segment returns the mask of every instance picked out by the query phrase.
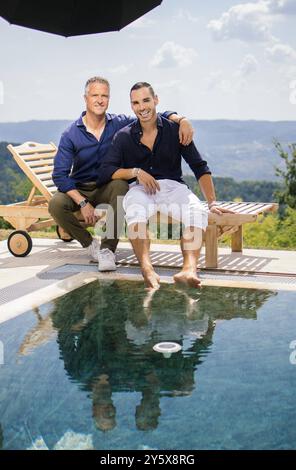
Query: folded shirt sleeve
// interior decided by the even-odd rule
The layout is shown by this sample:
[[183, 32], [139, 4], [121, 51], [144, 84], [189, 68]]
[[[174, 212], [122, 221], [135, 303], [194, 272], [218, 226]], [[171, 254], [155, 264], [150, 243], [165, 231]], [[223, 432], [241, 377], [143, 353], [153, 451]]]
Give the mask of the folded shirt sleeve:
[[200, 177], [205, 174], [211, 174], [211, 172], [207, 164], [207, 161], [203, 160], [194, 143], [192, 142], [187, 146], [181, 145], [181, 152], [182, 156], [188, 164], [193, 172], [198, 181]]
[[114, 137], [112, 141], [111, 145], [106, 155], [101, 162], [99, 167], [98, 176], [96, 182], [97, 188], [105, 184], [106, 184], [112, 180], [112, 176], [114, 172], [123, 167], [123, 153], [122, 146], [124, 138], [124, 134], [122, 132], [118, 132]]
[[66, 133], [61, 136], [61, 138], [57, 153], [54, 160], [54, 168], [52, 178], [58, 190], [65, 193], [71, 190], [76, 189], [76, 185], [74, 180], [70, 176], [71, 171], [73, 163], [74, 149], [73, 143]]
[[162, 113], [161, 112], [161, 116], [167, 119], [169, 119], [170, 116], [174, 114], [178, 114], [177, 113], [176, 111], [166, 111]]

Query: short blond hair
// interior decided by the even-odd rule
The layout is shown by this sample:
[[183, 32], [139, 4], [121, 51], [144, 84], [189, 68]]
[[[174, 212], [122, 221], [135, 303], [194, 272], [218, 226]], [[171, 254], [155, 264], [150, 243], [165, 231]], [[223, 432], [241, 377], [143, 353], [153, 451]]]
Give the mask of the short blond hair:
[[86, 82], [84, 91], [85, 95], [87, 95], [89, 88], [89, 86], [93, 83], [98, 83], [105, 84], [108, 88], [110, 92], [110, 85], [108, 80], [100, 76], [95, 76], [90, 78]]

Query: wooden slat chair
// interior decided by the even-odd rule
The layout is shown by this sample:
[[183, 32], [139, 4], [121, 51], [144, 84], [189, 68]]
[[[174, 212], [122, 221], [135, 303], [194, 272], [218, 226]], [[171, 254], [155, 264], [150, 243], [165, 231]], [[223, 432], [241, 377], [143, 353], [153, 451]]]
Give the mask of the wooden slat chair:
[[[45, 144], [41, 144], [34, 142], [25, 142], [24, 144], [17, 146], [8, 145], [7, 147], [16, 162], [32, 183], [33, 187], [26, 201], [21, 202], [8, 205], [0, 205], [0, 215], [17, 230], [9, 236], [8, 243], [8, 247], [12, 254], [16, 256], [25, 256], [32, 250], [32, 242], [31, 238], [27, 232], [39, 230], [49, 227], [55, 224], [48, 211], [48, 203], [57, 190], [52, 179], [53, 164], [57, 149], [54, 143]], [[69, 241], [72, 239], [58, 226], [57, 229], [58, 237], [65, 241]], [[35, 194], [38, 190], [40, 194]]]
[[226, 235], [231, 235], [231, 246], [232, 252], [243, 252], [243, 224], [248, 223], [255, 222], [261, 214], [269, 212], [275, 212], [278, 208], [278, 203], [242, 202], [219, 202], [219, 206], [235, 211], [236, 214], [226, 213], [220, 216], [209, 212], [209, 224], [206, 231], [205, 237], [205, 262], [207, 268], [218, 268], [218, 240]]
[[[243, 252], [243, 224], [248, 223], [255, 222], [261, 214], [269, 212], [275, 212], [278, 207], [277, 203], [242, 202], [224, 202], [220, 201], [217, 205], [235, 211], [235, 214], [227, 213], [220, 215], [209, 213], [208, 223], [209, 223], [203, 238], [205, 245], [205, 264], [207, 268], [218, 268], [218, 240], [226, 235], [231, 235], [231, 246], [232, 252]], [[161, 214], [157, 214], [151, 221], [159, 223], [174, 223], [179, 224], [179, 222]], [[208, 206], [206, 202], [201, 202], [207, 210]]]
[[[53, 164], [57, 149], [54, 143], [42, 144], [31, 142], [27, 142], [19, 146], [8, 145], [8, 149], [17, 163], [34, 185], [27, 200], [23, 202], [7, 205], [0, 205], [0, 215], [17, 230], [10, 235], [8, 242], [8, 249], [16, 256], [26, 256], [32, 249], [32, 240], [27, 232], [37, 230], [56, 224], [48, 212], [48, 203], [57, 190], [52, 180]], [[224, 214], [220, 216], [210, 213], [208, 226], [204, 237], [205, 245], [205, 251], [206, 267], [211, 268], [218, 267], [218, 239], [225, 235], [230, 234], [232, 239], [232, 252], [241, 252], [243, 247], [243, 224], [257, 221], [258, 215], [268, 212], [277, 210], [278, 205], [274, 203], [240, 202], [218, 202], [221, 206], [234, 210], [236, 214]], [[57, 231], [59, 238], [68, 242], [72, 239], [58, 226]], [[84, 224], [79, 210], [75, 215]], [[157, 214], [158, 224], [162, 220], [161, 215]], [[37, 196], [36, 191], [37, 189], [41, 194]], [[169, 219], [169, 223], [175, 222]], [[206, 208], [207, 204], [203, 202]]]

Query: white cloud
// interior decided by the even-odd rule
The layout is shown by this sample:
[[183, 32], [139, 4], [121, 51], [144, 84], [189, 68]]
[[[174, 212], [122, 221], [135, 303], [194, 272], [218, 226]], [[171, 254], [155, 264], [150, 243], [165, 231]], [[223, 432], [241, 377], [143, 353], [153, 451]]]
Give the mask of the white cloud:
[[258, 62], [254, 56], [248, 53], [244, 58], [241, 63], [238, 67], [232, 74], [228, 76], [220, 70], [211, 73], [206, 82], [206, 86], [207, 90], [218, 90], [225, 94], [237, 94], [248, 85], [246, 78], [253, 73], [258, 69]]
[[236, 75], [241, 77], [245, 77], [255, 72], [258, 68], [258, 62], [255, 57], [251, 54], [247, 54], [244, 58], [237, 71], [236, 70]]
[[199, 22], [199, 18], [192, 15], [189, 10], [186, 10], [181, 8], [180, 10], [179, 8], [177, 15], [172, 19], [176, 21], [182, 20], [180, 21], [188, 21], [193, 23], [197, 23]]
[[212, 33], [214, 39], [216, 40], [239, 39], [245, 41], [263, 41], [272, 40], [271, 30], [272, 21], [269, 13], [267, 1], [260, 0], [255, 3], [249, 3], [239, 4], [232, 7], [226, 12], [224, 12], [220, 18], [215, 20], [211, 20], [208, 24], [208, 28]]
[[267, 3], [269, 10], [271, 13], [290, 14], [296, 14], [296, 1], [294, 0], [268, 0]]
[[228, 76], [220, 70], [218, 70], [211, 73], [208, 77], [205, 82], [207, 91], [217, 91], [224, 94], [228, 95], [232, 95], [237, 93], [241, 87], [242, 81], [240, 78], [236, 77], [236, 73], [230, 76]]
[[133, 66], [133, 64], [122, 64], [112, 68], [108, 68], [108, 73], [113, 73], [118, 75], [122, 75], [128, 72]]
[[291, 46], [287, 44], [278, 43], [272, 46], [273, 47], [266, 48], [266, 54], [268, 58], [269, 59], [274, 62], [280, 63], [292, 60], [296, 60], [296, 50], [291, 47]]
[[232, 6], [228, 11], [223, 13], [220, 18], [211, 20], [208, 24], [208, 28], [212, 33], [213, 39], [218, 40], [239, 39], [245, 41], [268, 41], [273, 42], [276, 40], [271, 34], [271, 25], [275, 22], [278, 15], [285, 15], [296, 14], [296, 0], [259, 0], [256, 2], [249, 2]]
[[150, 63], [151, 66], [156, 67], [162, 68], [177, 67], [184, 67], [192, 64], [196, 56], [197, 58], [197, 53], [194, 49], [190, 48], [186, 48], [171, 41], [167, 41], [157, 50], [153, 58]]
[[175, 79], [167, 82], [157, 83], [155, 85], [155, 91], [157, 90], [174, 89], [180, 85], [181, 84], [181, 80]]

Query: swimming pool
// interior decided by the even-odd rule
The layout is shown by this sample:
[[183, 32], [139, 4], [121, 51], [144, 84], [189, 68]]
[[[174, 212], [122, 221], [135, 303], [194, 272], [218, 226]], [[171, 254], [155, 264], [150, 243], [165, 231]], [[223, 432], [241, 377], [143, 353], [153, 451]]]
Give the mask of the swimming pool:
[[[296, 338], [295, 292], [234, 288], [204, 287], [199, 291], [177, 289], [174, 285], [164, 284], [152, 297], [144, 291], [142, 282], [103, 280], [96, 281], [0, 325], [0, 336], [3, 352], [0, 368], [0, 445], [4, 449], [26, 449], [30, 448], [67, 449], [89, 448], [102, 449], [293, 449], [296, 441], [295, 412], [296, 367], [293, 354], [292, 343]], [[151, 349], [156, 343], [167, 340], [174, 341], [182, 345], [182, 350], [167, 358]]]

